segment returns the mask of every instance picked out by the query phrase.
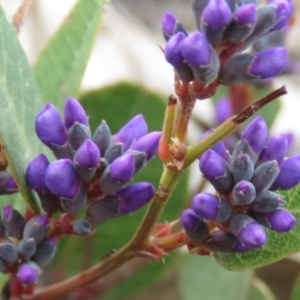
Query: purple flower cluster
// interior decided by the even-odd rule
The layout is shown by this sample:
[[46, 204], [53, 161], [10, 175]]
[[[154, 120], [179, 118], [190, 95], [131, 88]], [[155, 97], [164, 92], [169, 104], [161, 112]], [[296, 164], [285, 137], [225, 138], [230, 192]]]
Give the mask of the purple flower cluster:
[[[50, 163], [45, 155], [40, 154], [29, 163], [26, 173], [26, 178], [30, 187], [38, 193], [43, 209], [49, 214], [60, 211], [70, 215], [75, 215], [87, 206], [86, 215], [86, 220], [93, 224], [102, 223], [115, 217], [130, 213], [145, 205], [154, 196], [154, 188], [152, 184], [145, 182], [136, 183], [124, 187], [147, 163], [157, 152], [161, 132], [148, 132], [147, 125], [142, 115], [135, 116], [113, 136], [106, 122], [103, 120], [92, 137], [86, 114], [83, 108], [77, 100], [69, 98], [65, 101], [64, 114], [63, 120], [57, 110], [52, 104], [48, 103], [37, 115], [35, 122], [36, 133], [40, 140], [53, 151], [57, 159]], [[75, 227], [78, 232], [84, 232], [88, 228], [87, 221], [83, 221]]]
[[285, 67], [288, 61], [288, 57], [286, 49], [282, 47], [273, 47], [256, 52], [240, 53], [263, 37], [284, 27], [288, 22], [293, 12], [292, 0], [268, 0], [266, 4], [257, 5], [255, 1], [229, 0], [193, 0], [193, 9], [198, 31], [188, 34], [180, 22], [170, 13], [165, 13], [162, 23], [162, 30], [167, 43], [165, 47], [165, 58], [174, 68], [181, 81], [188, 82], [195, 80], [204, 84], [210, 83], [216, 80], [223, 85], [230, 85], [247, 80], [266, 79], [279, 74]]
[[0, 217], [0, 236], [1, 240], [0, 245], [0, 272], [16, 273], [21, 283], [25, 285], [31, 285], [36, 283], [41, 272], [41, 268], [48, 264], [52, 259], [55, 253], [57, 240], [55, 238], [47, 237], [47, 233], [50, 226], [50, 221], [46, 215], [38, 215], [33, 217], [27, 223], [21, 214], [10, 205], [2, 207], [2, 217]]
[[267, 126], [263, 118], [258, 117], [248, 124], [230, 155], [223, 142], [220, 142], [201, 156], [199, 166], [206, 179], [211, 183], [216, 190], [216, 194], [200, 193], [193, 198], [191, 208], [184, 211], [181, 216], [181, 221], [184, 228], [191, 241], [196, 244], [200, 244], [210, 251], [233, 252], [241, 252], [262, 247], [266, 242], [267, 238], [263, 226], [277, 232], [286, 232], [292, 230], [296, 224], [296, 219], [291, 213], [281, 207], [284, 203], [282, 196], [274, 191], [279, 190], [287, 190], [292, 188], [300, 182], [300, 155], [296, 155], [289, 158], [285, 158], [288, 147], [288, 141], [286, 136], [281, 134], [275, 135], [267, 140]]

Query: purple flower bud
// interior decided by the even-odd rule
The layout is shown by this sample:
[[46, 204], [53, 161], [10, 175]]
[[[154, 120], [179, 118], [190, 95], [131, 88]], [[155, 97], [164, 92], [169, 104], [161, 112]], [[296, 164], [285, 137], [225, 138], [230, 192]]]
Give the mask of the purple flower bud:
[[61, 159], [51, 163], [47, 168], [45, 178], [46, 184], [50, 191], [57, 196], [62, 197], [69, 199], [73, 199], [77, 193], [79, 188], [80, 182], [76, 174], [75, 169], [73, 165], [71, 160], [67, 159]]
[[224, 159], [219, 156], [216, 152], [212, 150], [208, 150], [201, 156], [200, 161], [200, 169], [204, 175], [219, 193], [224, 194], [229, 194], [233, 187], [234, 183], [232, 174], [228, 165]]
[[232, 18], [232, 13], [228, 4], [226, 0], [210, 0], [204, 9], [202, 17], [206, 25], [210, 27], [215, 30], [217, 30], [221, 29], [230, 23]]
[[275, 193], [268, 190], [264, 190], [257, 194], [255, 199], [253, 203], [252, 203], [250, 207], [252, 211], [264, 213], [273, 211], [277, 208], [284, 203], [284, 202], [281, 196]]
[[12, 176], [10, 172], [6, 171], [0, 171], [0, 195], [4, 195], [13, 193], [18, 191], [18, 188], [15, 180]]
[[288, 22], [293, 13], [293, 6], [291, 1], [287, 0], [269, 0], [267, 4], [272, 5], [274, 5], [276, 9], [276, 25], [270, 30], [273, 31], [278, 30], [284, 27]]
[[213, 178], [224, 176], [226, 171], [225, 166], [225, 162], [219, 154], [213, 150], [209, 150], [205, 152], [201, 155], [200, 162], [200, 169], [205, 176], [206, 178], [211, 179], [215, 179]]
[[127, 153], [116, 159], [109, 165], [110, 172], [110, 176], [114, 181], [118, 181], [124, 184], [125, 183], [129, 181], [132, 177], [134, 173], [135, 165], [134, 157], [132, 153]]
[[[247, 155], [249, 157], [252, 162], [253, 166], [255, 165], [258, 159], [259, 155], [252, 150], [247, 140], [245, 139], [238, 141], [235, 145], [233, 150], [232, 157], [230, 161], [232, 167], [234, 167], [235, 163], [236, 164], [238, 165], [235, 167], [239, 167], [238, 164], [244, 162], [244, 164], [246, 159], [248, 161]], [[247, 164], [247, 168], [250, 167], [251, 168], [250, 164], [249, 166]], [[240, 160], [240, 162], [237, 161]], [[249, 176], [251, 175], [250, 173]], [[245, 178], [240, 178], [243, 179]]]
[[2, 258], [5, 262], [12, 263], [16, 262], [18, 258], [18, 251], [16, 247], [13, 243], [9, 242], [1, 242], [0, 245], [0, 258]]
[[48, 239], [44, 241], [38, 245], [35, 253], [31, 260], [35, 261], [39, 266], [44, 266], [51, 262], [51, 261], [53, 258], [56, 251], [56, 249], [57, 239], [53, 238], [48, 238]]
[[236, 182], [243, 180], [248, 180], [248, 181], [252, 178], [254, 171], [254, 167], [252, 162], [249, 156], [241, 151], [238, 155], [236, 151], [235, 150], [230, 161], [233, 177]]
[[27, 260], [35, 253], [36, 249], [36, 243], [34, 238], [25, 238], [27, 239], [22, 239], [18, 244], [17, 248], [18, 250], [19, 256], [25, 260]]
[[159, 141], [161, 136], [161, 132], [159, 131], [153, 131], [155, 132], [151, 132], [145, 135], [136, 141], [131, 148], [133, 150], [144, 152], [147, 154], [147, 161], [148, 161], [157, 153], [158, 149]]
[[55, 106], [49, 103], [37, 114], [35, 122], [35, 129], [38, 137], [45, 145], [49, 147], [53, 144], [61, 145], [65, 144], [67, 140], [66, 131], [64, 124]]
[[169, 39], [165, 47], [164, 52], [166, 60], [173, 66], [176, 67], [182, 67], [184, 64], [184, 58], [181, 52], [182, 45], [185, 39], [186, 39], [186, 35], [182, 32], [178, 32]]
[[74, 233], [80, 236], [83, 236], [89, 234], [91, 231], [92, 230], [91, 225], [87, 220], [83, 219], [77, 219], [77, 220], [73, 222], [73, 229]]
[[191, 34], [187, 37], [184, 40], [181, 44], [180, 48], [183, 56], [191, 67], [196, 67], [204, 65], [205, 66], [210, 64], [212, 55], [212, 51], [209, 43], [208, 42], [206, 38], [203, 34], [199, 32], [196, 32]]
[[250, 182], [243, 180], [237, 183], [234, 187], [232, 193], [232, 201], [235, 205], [240, 206], [245, 206], [250, 204], [254, 201], [256, 194], [255, 188], [253, 184]]
[[270, 213], [268, 216], [268, 220], [270, 224], [272, 230], [274, 230], [278, 232], [284, 232], [292, 230], [295, 226], [297, 222], [296, 218], [290, 213], [288, 211], [281, 209], [279, 209], [274, 212]]
[[232, 208], [229, 202], [221, 198], [215, 196], [209, 193], [200, 193], [195, 196], [192, 201], [192, 208], [196, 214], [199, 218], [203, 218], [215, 220], [216, 222], [221, 223], [228, 221], [232, 214]]
[[45, 180], [45, 176], [46, 170], [49, 164], [49, 162], [47, 158], [44, 154], [40, 154], [32, 160], [28, 165], [26, 171], [26, 179], [28, 183], [31, 188], [38, 192], [40, 192], [43, 190], [47, 190], [47, 186]]
[[67, 129], [68, 129], [73, 126], [74, 123], [77, 122], [84, 125], [88, 126], [88, 119], [84, 110], [80, 103], [76, 100], [70, 97], [68, 97], [65, 102], [64, 109], [64, 115], [65, 125]]
[[275, 211], [268, 213], [254, 213], [253, 216], [260, 224], [275, 231], [280, 232], [286, 232], [292, 230], [295, 226], [297, 222], [297, 219], [289, 212], [283, 209], [276, 209]]
[[147, 160], [147, 156], [146, 152], [141, 152], [133, 150], [130, 149], [127, 153], [131, 153], [133, 155], [135, 164], [135, 169], [134, 174], [135, 174], [141, 170], [146, 164]]
[[281, 164], [287, 152], [288, 148], [288, 141], [286, 135], [280, 134], [279, 134], [270, 138], [264, 147], [259, 157], [259, 161], [265, 162], [271, 160], [275, 160], [280, 164]]
[[17, 239], [21, 239], [22, 238], [23, 230], [25, 225], [25, 221], [23, 216], [16, 210], [10, 205], [7, 205], [3, 207], [3, 222], [5, 229], [9, 236], [13, 237]]
[[17, 272], [17, 276], [19, 280], [23, 285], [28, 286], [35, 284], [37, 282], [39, 275], [41, 272], [40, 267], [39, 269], [38, 265], [33, 262], [27, 262], [29, 263], [24, 263], [20, 265]]
[[93, 139], [94, 142], [98, 147], [100, 151], [100, 154], [103, 156], [106, 149], [107, 149], [111, 142], [111, 133], [109, 128], [105, 121], [103, 120], [96, 130], [94, 134]]
[[245, 246], [242, 242], [239, 241], [234, 245], [233, 249], [237, 252], [239, 253], [248, 251], [255, 248], [256, 247], [249, 246]]
[[119, 212], [123, 214], [127, 214], [132, 212], [140, 208], [149, 202], [152, 198], [154, 196], [155, 190], [153, 185], [147, 182], [139, 182], [123, 188], [119, 189], [117, 192], [118, 195], [121, 200], [119, 211]]
[[167, 12], [166, 12], [163, 17], [162, 24], [162, 29], [163, 33], [170, 37], [173, 35], [175, 30], [177, 21], [176, 19], [171, 13]]
[[261, 79], [265, 79], [270, 78], [282, 72], [286, 66], [288, 62], [288, 54], [286, 49], [282, 47], [274, 47], [257, 53], [251, 65], [250, 69], [250, 73], [257, 76], [260, 76]]
[[262, 150], [262, 148], [265, 142], [267, 135], [267, 127], [266, 123], [262, 117], [258, 116], [249, 123], [242, 134], [242, 139], [246, 139], [248, 142], [251, 149], [256, 153], [257, 153]]
[[80, 166], [80, 168], [86, 169], [98, 167], [97, 166], [100, 160], [100, 153], [99, 149], [95, 143], [91, 140], [87, 139], [80, 147], [76, 152], [74, 157], [74, 161]]
[[25, 226], [23, 233], [23, 238], [25, 239], [30, 238], [34, 238], [36, 244], [39, 244], [45, 237], [49, 228], [50, 224], [48, 217], [45, 215], [37, 215], [39, 216], [35, 216], [28, 221]]
[[93, 224], [98, 224], [103, 223], [121, 215], [118, 212], [120, 203], [120, 199], [116, 195], [112, 194], [112, 195], [105, 196], [104, 198], [97, 202], [94, 202], [87, 208], [86, 213], [86, 219]]
[[60, 210], [61, 206], [60, 207], [60, 202], [59, 197], [53, 194], [47, 189], [48, 190], [44, 190], [38, 194], [40, 199], [41, 203], [43, 209], [46, 213], [51, 215]]
[[272, 185], [279, 173], [279, 169], [277, 161], [273, 160], [273, 161], [266, 162], [258, 166], [255, 170], [252, 178], [251, 181], [254, 185], [256, 189], [256, 192], [260, 192], [260, 191], [269, 189]]
[[272, 187], [281, 189], [285, 190], [290, 189], [295, 186], [300, 182], [300, 155], [296, 155], [284, 160], [281, 165], [280, 171], [278, 176], [275, 180], [272, 186]]
[[258, 248], [263, 246], [266, 242], [266, 234], [264, 230], [254, 219], [247, 215], [243, 214], [235, 214], [231, 219], [229, 225], [229, 227], [232, 233], [238, 237], [244, 246], [249, 247]]
[[100, 187], [103, 193], [109, 194], [115, 191], [122, 186], [122, 185], [130, 180], [134, 174], [135, 168], [135, 161], [134, 157], [132, 153], [127, 153], [116, 159], [106, 168], [102, 175], [100, 179]]
[[124, 125], [114, 137], [115, 141], [123, 144], [123, 150], [126, 151], [130, 146], [134, 140], [138, 140], [139, 139], [146, 134], [147, 134], [148, 128], [144, 118], [142, 114], [139, 114], [131, 119], [128, 123]]
[[192, 209], [187, 209], [182, 212], [180, 220], [187, 234], [191, 240], [195, 243], [200, 243], [206, 239], [209, 235], [209, 228], [206, 222], [200, 220]]
[[230, 101], [228, 97], [224, 97], [217, 100], [215, 107], [216, 120], [217, 124], [221, 124], [233, 115], [233, 110]]
[[240, 7], [236, 9], [235, 13], [235, 17], [239, 25], [243, 26], [247, 25], [251, 25], [255, 24], [256, 20], [257, 20], [256, 7], [255, 5], [251, 3], [252, 4], [247, 4]]

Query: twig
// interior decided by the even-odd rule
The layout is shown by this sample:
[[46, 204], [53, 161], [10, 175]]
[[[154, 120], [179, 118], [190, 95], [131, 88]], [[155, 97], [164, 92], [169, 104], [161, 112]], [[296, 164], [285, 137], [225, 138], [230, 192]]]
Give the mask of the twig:
[[17, 11], [14, 15], [13, 20], [13, 24], [17, 33], [21, 32], [20, 31], [20, 29], [24, 22], [34, 1], [35, 0], [23, 0], [23, 2]]

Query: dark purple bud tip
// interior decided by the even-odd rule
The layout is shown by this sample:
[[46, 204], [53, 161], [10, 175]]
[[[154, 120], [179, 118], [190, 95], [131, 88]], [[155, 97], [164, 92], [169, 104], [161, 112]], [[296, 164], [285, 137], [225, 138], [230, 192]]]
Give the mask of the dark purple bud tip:
[[285, 190], [290, 189], [295, 186], [300, 182], [300, 155], [296, 155], [287, 159], [282, 162], [279, 174], [273, 183], [272, 187], [281, 189]]
[[18, 191], [18, 187], [16, 182], [14, 178], [12, 177], [8, 179], [7, 179], [3, 185], [4, 186], [2, 186], [7, 193], [15, 192]]
[[44, 266], [51, 262], [51, 261], [53, 258], [56, 250], [57, 240], [56, 238], [48, 238], [38, 245], [35, 253], [31, 260], [33, 260], [40, 266]]
[[167, 36], [171, 36], [175, 33], [174, 32], [176, 25], [177, 21], [176, 19], [171, 13], [167, 12], [166, 12], [163, 17], [162, 24], [162, 28], [163, 34], [164, 32]]
[[9, 242], [1, 242], [0, 245], [0, 258], [9, 263], [13, 263], [17, 261], [18, 257], [18, 251], [16, 247], [13, 243]]
[[199, 218], [214, 219], [218, 216], [219, 210], [219, 205], [220, 203], [219, 198], [209, 193], [200, 193], [195, 196], [192, 200], [192, 208]]
[[288, 22], [293, 12], [293, 8], [292, 1], [290, 0], [271, 0], [267, 2], [269, 3], [268, 4], [274, 5], [276, 8], [276, 25], [270, 30], [273, 31], [278, 30], [285, 26]]
[[99, 149], [95, 143], [91, 140], [87, 139], [80, 147], [76, 152], [74, 158], [74, 160], [81, 168], [86, 169], [98, 167], [97, 166], [100, 160], [100, 153]]
[[37, 215], [39, 216], [35, 216], [28, 221], [25, 226], [23, 233], [23, 238], [34, 238], [36, 244], [40, 243], [45, 237], [47, 233], [50, 223], [48, 217], [45, 215]]
[[79, 188], [80, 182], [75, 172], [75, 169], [73, 165], [71, 160], [67, 159], [61, 159], [51, 163], [47, 168], [45, 178], [46, 184], [50, 191], [55, 195], [69, 199], [73, 199], [77, 193]]
[[178, 32], [169, 39], [165, 47], [164, 52], [166, 60], [173, 66], [176, 67], [182, 67], [184, 64], [184, 58], [181, 52], [181, 46], [186, 37], [184, 33], [180, 32]]
[[11, 220], [12, 216], [13, 209], [12, 205], [7, 205], [5, 206], [4, 206], [2, 210], [3, 210], [3, 215], [6, 221], [7, 221]]
[[88, 126], [88, 119], [84, 110], [80, 103], [76, 100], [70, 97], [68, 97], [65, 102], [64, 111], [64, 115], [65, 125], [68, 130], [75, 122]]
[[248, 25], [254, 25], [257, 19], [256, 8], [255, 4], [251, 3], [242, 6], [236, 9], [235, 13], [235, 17], [239, 25], [243, 26]]
[[238, 237], [244, 245], [244, 246], [248, 247], [259, 248], [263, 246], [265, 244], [267, 239], [266, 234], [263, 228], [260, 224], [259, 224], [255, 222], [247, 224], [243, 229], [242, 229], [238, 235]]
[[235, 250], [237, 252], [245, 252], [250, 250], [256, 247], [246, 246], [241, 242], [239, 241], [234, 245], [233, 250]]
[[273, 212], [268, 215], [268, 219], [270, 226], [271, 229], [276, 231], [279, 232], [286, 232], [292, 230], [295, 226], [297, 222], [296, 218], [289, 212], [285, 210], [281, 209], [279, 209], [274, 212]]
[[191, 67], [205, 66], [210, 64], [212, 55], [210, 45], [206, 38], [203, 34], [199, 32], [195, 32], [186, 37], [182, 43], [181, 44], [181, 52], [183, 56]]
[[232, 201], [235, 205], [240, 206], [245, 206], [250, 204], [254, 201], [256, 194], [255, 188], [253, 184], [252, 183], [248, 181], [242, 180], [237, 183], [234, 187], [232, 193]]
[[180, 219], [181, 222], [183, 227], [187, 229], [192, 231], [195, 230], [200, 219], [199, 218], [192, 209], [187, 209], [182, 212]]
[[115, 142], [118, 142], [123, 144], [123, 150], [126, 151], [130, 146], [134, 140], [137, 140], [143, 136], [148, 133], [148, 128], [144, 118], [142, 114], [139, 114], [132, 118], [128, 123], [124, 125], [114, 137]]
[[204, 240], [209, 236], [209, 228], [206, 222], [200, 220], [192, 209], [187, 209], [182, 212], [180, 220], [187, 234], [193, 242], [197, 243], [201, 243]]
[[46, 170], [49, 164], [49, 162], [47, 158], [44, 154], [40, 154], [30, 162], [26, 170], [26, 179], [28, 183], [31, 188], [38, 192], [40, 192], [47, 189], [47, 186], [45, 180], [45, 176]]
[[226, 172], [225, 163], [224, 159], [217, 153], [213, 150], [209, 150], [205, 152], [204, 152], [200, 159], [200, 168], [201, 172], [205, 175], [205, 177], [209, 179], [213, 179], [225, 175]]
[[155, 191], [154, 186], [151, 184], [147, 182], [138, 182], [140, 183], [133, 184], [124, 188], [120, 189], [116, 192], [121, 200], [119, 211], [122, 214], [127, 214], [132, 212], [140, 208], [150, 201], [154, 195]]
[[262, 148], [265, 142], [267, 135], [267, 127], [266, 123], [262, 117], [258, 116], [249, 123], [245, 129], [242, 135], [242, 139], [246, 139], [247, 140], [250, 147], [255, 153], [257, 153], [262, 150]]
[[288, 54], [286, 49], [282, 47], [274, 47], [257, 53], [250, 67], [250, 73], [253, 75], [260, 76], [261, 79], [265, 79], [270, 78], [282, 72], [286, 66], [288, 62]]
[[202, 16], [205, 23], [210, 27], [215, 30], [221, 29], [223, 27], [227, 25], [231, 22], [232, 17], [232, 13], [230, 8], [226, 0], [209, 0], [209, 1], [204, 10]]
[[125, 183], [129, 181], [132, 177], [134, 173], [135, 168], [135, 164], [134, 155], [131, 153], [127, 153], [118, 158], [117, 158], [111, 163], [109, 167], [110, 169], [110, 177], [115, 181], [117, 181], [121, 183]]
[[144, 152], [147, 154], [147, 161], [148, 161], [157, 153], [158, 149], [159, 141], [161, 136], [161, 132], [157, 131], [153, 131], [155, 132], [151, 132], [145, 135], [135, 142], [131, 148], [133, 150]]
[[259, 161], [266, 162], [266, 161], [275, 160], [280, 164], [283, 160], [287, 152], [288, 148], [288, 141], [286, 135], [282, 134], [278, 134], [270, 138], [264, 147], [264, 148], [261, 153], [259, 159]]
[[41, 272], [40, 268], [39, 267], [36, 263], [32, 262], [27, 262], [29, 263], [23, 263], [18, 269], [17, 276], [19, 280], [23, 285], [28, 286], [35, 284], [37, 282], [39, 275]]
[[50, 147], [52, 144], [61, 145], [65, 144], [67, 140], [66, 131], [64, 124], [60, 115], [55, 106], [49, 103], [37, 114], [35, 122], [35, 129], [38, 137], [46, 146]]

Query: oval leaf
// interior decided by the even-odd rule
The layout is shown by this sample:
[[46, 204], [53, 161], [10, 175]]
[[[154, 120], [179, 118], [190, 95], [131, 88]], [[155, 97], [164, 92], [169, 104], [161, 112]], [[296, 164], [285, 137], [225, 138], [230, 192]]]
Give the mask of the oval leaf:
[[[19, 189], [23, 197], [32, 210], [39, 211], [39, 207], [32, 192], [27, 185], [24, 176], [28, 162], [44, 148], [42, 144], [37, 139], [34, 128], [34, 121], [36, 113], [40, 110], [43, 105], [39, 93], [38, 88], [24, 53], [18, 41], [14, 30], [11, 25], [7, 22], [7, 18], [0, 7], [0, 46], [1, 50], [0, 63], [0, 141], [4, 149], [9, 162], [10, 170], [18, 183]], [[20, 197], [14, 195], [9, 199], [20, 199]]]

